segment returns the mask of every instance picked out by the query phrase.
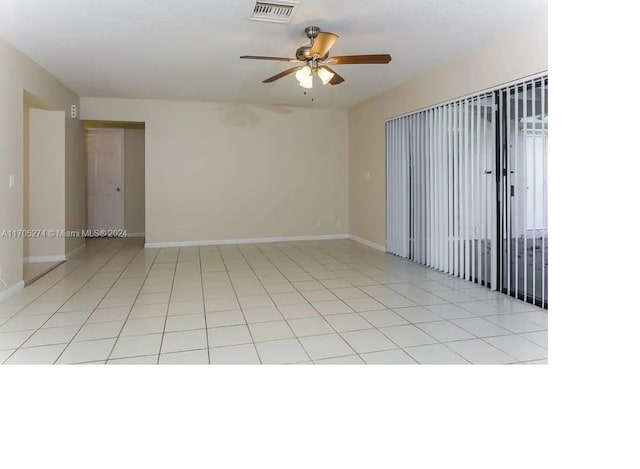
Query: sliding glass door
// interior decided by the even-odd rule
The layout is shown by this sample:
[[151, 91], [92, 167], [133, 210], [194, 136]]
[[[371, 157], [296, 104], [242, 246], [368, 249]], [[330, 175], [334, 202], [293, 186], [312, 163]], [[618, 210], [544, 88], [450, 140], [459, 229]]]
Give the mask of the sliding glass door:
[[499, 91], [497, 98], [499, 103], [500, 141], [499, 164], [502, 169], [502, 176], [499, 182], [499, 212], [502, 249], [500, 253], [501, 273], [500, 291], [546, 308], [548, 300], [548, 259], [547, 182], [548, 90], [548, 79], [544, 77], [539, 79], [519, 84]]
[[547, 257], [548, 249], [547, 226], [547, 77], [541, 77], [505, 88], [483, 93], [389, 120], [386, 124], [387, 179], [387, 250], [391, 253], [545, 307], [547, 303]]

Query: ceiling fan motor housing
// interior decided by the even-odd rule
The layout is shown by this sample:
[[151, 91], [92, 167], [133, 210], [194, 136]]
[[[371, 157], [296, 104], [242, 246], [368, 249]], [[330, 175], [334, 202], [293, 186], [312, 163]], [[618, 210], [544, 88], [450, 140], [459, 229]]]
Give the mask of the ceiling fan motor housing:
[[[305, 28], [305, 33], [310, 40], [310, 44], [306, 44], [300, 47], [296, 51], [296, 58], [302, 61], [306, 61], [313, 58], [310, 52], [312, 48], [316, 38], [321, 31], [319, 26], [309, 26]], [[317, 60], [324, 60], [328, 57], [329, 53], [327, 52], [324, 57], [318, 57]]]

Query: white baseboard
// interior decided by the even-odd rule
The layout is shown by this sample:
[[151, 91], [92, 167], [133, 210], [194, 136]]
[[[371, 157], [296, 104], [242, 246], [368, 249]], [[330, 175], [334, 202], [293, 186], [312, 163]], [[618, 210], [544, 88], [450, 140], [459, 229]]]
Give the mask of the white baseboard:
[[84, 244], [71, 251], [65, 255], [38, 256], [23, 257], [23, 263], [37, 263], [54, 262], [65, 261], [73, 258], [77, 256], [85, 249], [86, 245]]
[[24, 257], [23, 259], [24, 263], [38, 263], [51, 262], [66, 261], [66, 255], [52, 255], [50, 256], [38, 256]]
[[63, 260], [68, 260], [73, 258], [77, 256], [83, 252], [87, 245], [83, 244], [82, 245], [66, 254], [65, 259]]
[[382, 245], [373, 242], [353, 235], [349, 235], [349, 239], [377, 250], [379, 251], [386, 252], [386, 247]]
[[145, 243], [145, 248], [189, 247], [198, 246], [217, 245], [240, 244], [254, 244], [280, 242], [305, 241], [333, 240], [350, 238], [348, 234], [331, 234], [327, 235], [318, 235], [302, 236], [280, 237], [258, 238], [247, 238], [220, 240], [181, 241], [177, 242], [159, 242]]
[[145, 232], [127, 232], [127, 237], [133, 237], [137, 238], [141, 237], [144, 238], [145, 236]]
[[21, 281], [17, 283], [0, 292], [0, 302], [5, 300], [8, 299], [16, 294], [21, 290], [24, 288], [24, 281]]

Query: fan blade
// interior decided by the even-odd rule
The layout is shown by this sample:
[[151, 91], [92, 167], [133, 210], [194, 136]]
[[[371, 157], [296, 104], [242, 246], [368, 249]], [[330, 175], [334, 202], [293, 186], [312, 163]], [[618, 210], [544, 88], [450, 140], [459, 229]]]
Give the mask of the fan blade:
[[388, 64], [391, 60], [391, 56], [388, 54], [373, 54], [369, 55], [361, 55], [339, 56], [334, 56], [327, 59], [326, 63], [334, 65], [353, 64]]
[[263, 83], [270, 83], [275, 81], [281, 78], [297, 71], [304, 67], [302, 66], [296, 66], [298, 67], [293, 67], [286, 70], [268, 78], [264, 80], [263, 79]]
[[325, 69], [335, 75], [332, 78], [329, 82], [329, 84], [333, 85], [337, 85], [345, 81], [343, 77], [342, 77], [334, 70], [327, 66], [326, 66], [319, 67]]
[[310, 55], [320, 58], [325, 57], [338, 38], [338, 36], [332, 33], [324, 32], [320, 32], [315, 39], [312, 47], [310, 51]]
[[291, 58], [274, 57], [262, 56], [249, 56], [245, 55], [240, 57], [241, 59], [245, 59], [266, 60], [277, 61], [296, 62], [300, 62], [299, 60]]

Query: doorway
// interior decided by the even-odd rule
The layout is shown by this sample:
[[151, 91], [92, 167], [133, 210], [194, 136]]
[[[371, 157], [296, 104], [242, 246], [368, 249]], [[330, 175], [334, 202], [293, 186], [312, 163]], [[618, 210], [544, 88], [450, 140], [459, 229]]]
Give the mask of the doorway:
[[145, 123], [85, 121], [85, 137], [87, 165], [87, 237], [144, 237], [145, 225]]
[[65, 187], [65, 135], [66, 131], [65, 112], [57, 110], [31, 93], [23, 92], [23, 227], [29, 235], [23, 237], [23, 280], [27, 286], [44, 275], [65, 260], [65, 237], [58, 235], [57, 231], [65, 228], [65, 191], [60, 189]]
[[124, 162], [125, 152], [124, 129], [88, 129], [86, 133], [87, 151], [87, 227], [90, 237], [99, 236], [113, 236], [119, 232], [124, 232], [124, 213], [125, 167]]

